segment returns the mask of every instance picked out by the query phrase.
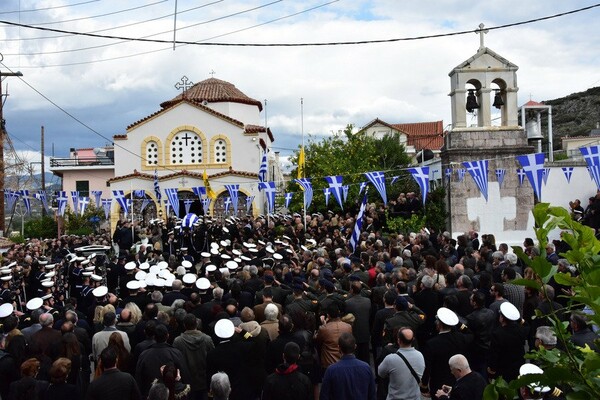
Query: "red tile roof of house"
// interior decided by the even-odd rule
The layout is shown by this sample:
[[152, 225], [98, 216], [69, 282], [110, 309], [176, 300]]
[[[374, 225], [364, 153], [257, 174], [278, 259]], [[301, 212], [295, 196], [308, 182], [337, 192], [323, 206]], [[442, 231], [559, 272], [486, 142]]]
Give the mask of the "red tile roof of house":
[[[265, 132], [265, 127], [256, 125], [251, 125], [249, 124], [245, 126], [245, 133], [251, 134], [256, 133], [260, 133]], [[271, 142], [274, 142], [274, 137], [270, 128], [266, 129], [268, 135]]]
[[443, 135], [444, 137], [443, 121], [436, 121], [432, 122], [409, 123], [401, 124], [392, 124], [391, 126], [407, 134], [407, 144], [414, 146], [417, 151], [424, 149], [436, 150], [440, 150], [444, 143]]

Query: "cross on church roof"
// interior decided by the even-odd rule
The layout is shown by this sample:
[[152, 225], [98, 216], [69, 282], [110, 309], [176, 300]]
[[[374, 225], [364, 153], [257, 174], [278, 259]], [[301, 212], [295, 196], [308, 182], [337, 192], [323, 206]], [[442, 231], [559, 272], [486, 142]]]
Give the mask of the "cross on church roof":
[[174, 86], [177, 90], [181, 90], [184, 92], [183, 93], [193, 86], [193, 82], [189, 80], [186, 76], [183, 76], [180, 81], [181, 82], [177, 82]]
[[212, 69], [209, 73], [211, 76], [211, 78], [214, 78], [214, 75], [217, 73], [213, 70]]
[[484, 35], [488, 33], [489, 31], [489, 29], [484, 29], [485, 24], [481, 23], [478, 25], [479, 29], [476, 29], [475, 32], [476, 33], [480, 35], [480, 45], [479, 50], [485, 48], [484, 41]]

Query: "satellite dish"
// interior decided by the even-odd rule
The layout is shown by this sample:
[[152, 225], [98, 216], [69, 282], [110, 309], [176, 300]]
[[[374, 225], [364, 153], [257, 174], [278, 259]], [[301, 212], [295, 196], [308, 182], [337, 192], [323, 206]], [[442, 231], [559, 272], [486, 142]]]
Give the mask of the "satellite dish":
[[103, 155], [105, 154], [105, 150], [103, 148], [97, 147], [93, 149], [94, 154], [98, 156], [99, 155]]
[[207, 100], [203, 100], [202, 103], [202, 105], [207, 106], [208, 105], [208, 101]]

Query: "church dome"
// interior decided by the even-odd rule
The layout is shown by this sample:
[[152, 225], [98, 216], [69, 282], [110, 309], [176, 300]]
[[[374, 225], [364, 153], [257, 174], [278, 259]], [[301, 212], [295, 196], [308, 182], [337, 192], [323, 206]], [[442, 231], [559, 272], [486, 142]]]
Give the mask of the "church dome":
[[256, 105], [262, 112], [262, 104], [260, 101], [250, 98], [238, 89], [232, 84], [228, 82], [214, 78], [209, 78], [194, 85], [183, 93], [170, 100], [161, 103], [161, 107], [165, 108], [177, 103], [184, 99], [202, 103], [205, 101], [209, 103], [220, 102], [231, 102], [252, 105]]

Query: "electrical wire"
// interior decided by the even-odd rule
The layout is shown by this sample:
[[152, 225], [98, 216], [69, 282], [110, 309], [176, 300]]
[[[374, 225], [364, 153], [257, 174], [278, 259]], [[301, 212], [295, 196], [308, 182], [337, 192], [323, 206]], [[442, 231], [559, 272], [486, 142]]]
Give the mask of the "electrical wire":
[[57, 9], [68, 8], [76, 6], [83, 5], [100, 1], [101, 0], [89, 0], [83, 2], [65, 5], [48, 7], [33, 9], [6, 11], [0, 12], [0, 15], [13, 14], [18, 14], [22, 13], [31, 12], [45, 11]]

